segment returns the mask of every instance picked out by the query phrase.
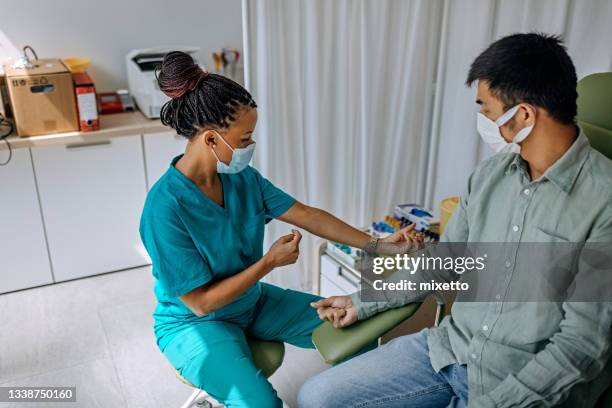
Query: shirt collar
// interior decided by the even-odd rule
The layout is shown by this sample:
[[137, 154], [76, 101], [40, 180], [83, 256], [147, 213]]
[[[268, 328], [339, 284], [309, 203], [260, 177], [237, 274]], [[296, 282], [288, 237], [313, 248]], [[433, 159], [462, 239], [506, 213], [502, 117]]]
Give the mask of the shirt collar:
[[544, 176], [566, 193], [569, 193], [577, 178], [585, 162], [589, 155], [590, 145], [586, 136], [580, 128], [578, 137], [569, 149], [564, 154], [564, 155], [545, 171]]
[[510, 174], [517, 170], [517, 169], [522, 168], [525, 166], [525, 162], [520, 155], [516, 153], [512, 153], [513, 157], [506, 169], [505, 175], [506, 174]]
[[[579, 174], [589, 154], [590, 145], [582, 129], [580, 128], [578, 137], [566, 152], [550, 167], [544, 172], [543, 177], [549, 180], [566, 193], [569, 193]], [[509, 164], [506, 170], [506, 174], [510, 174], [518, 168], [524, 168], [526, 171], [526, 163], [518, 153], [513, 156], [515, 156]]]

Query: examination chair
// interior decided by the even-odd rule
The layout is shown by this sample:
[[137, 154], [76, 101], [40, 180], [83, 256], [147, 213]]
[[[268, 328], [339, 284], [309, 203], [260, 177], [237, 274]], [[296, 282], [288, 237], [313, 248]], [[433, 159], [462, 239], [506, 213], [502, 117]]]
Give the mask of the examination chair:
[[[267, 341], [249, 338], [248, 342], [253, 358], [255, 364], [268, 379], [281, 365], [284, 357], [285, 348], [283, 342]], [[180, 408], [193, 408], [191, 407], [211, 408], [214, 406], [209, 395], [205, 391], [198, 389], [181, 376], [178, 371], [174, 374], [184, 383], [196, 389]]]
[[[342, 329], [337, 329], [327, 322], [318, 327], [313, 334], [313, 342], [325, 361], [330, 364], [337, 364], [347, 359], [372, 342], [377, 340], [387, 332], [412, 316], [420, 307], [422, 303], [412, 303], [399, 308], [386, 311]], [[584, 77], [578, 84], [578, 123], [582, 128], [593, 147], [612, 160], [612, 73], [600, 73]], [[612, 386], [598, 399], [597, 408], [612, 408]], [[442, 297], [436, 293], [437, 310], [434, 325], [438, 325], [444, 313], [444, 302]]]

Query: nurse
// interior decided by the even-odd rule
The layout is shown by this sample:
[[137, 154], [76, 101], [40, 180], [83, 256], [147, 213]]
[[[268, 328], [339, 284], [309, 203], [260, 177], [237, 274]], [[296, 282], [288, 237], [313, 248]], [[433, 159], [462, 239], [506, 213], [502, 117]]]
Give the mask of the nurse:
[[[301, 235], [297, 230], [276, 240], [267, 252], [263, 253], [264, 224], [274, 217], [324, 238], [361, 248], [375, 249], [379, 242], [322, 210], [306, 206], [276, 187], [249, 164], [256, 145], [252, 137], [257, 119], [256, 103], [245, 89], [228, 78], [203, 71], [187, 53], [171, 52], [165, 56], [158, 75], [159, 88], [172, 99], [161, 110], [161, 121], [189, 140], [185, 152], [172, 160], [166, 172], [149, 191], [140, 222], [141, 238], [152, 260], [158, 304], [154, 312], [154, 329], [158, 346], [167, 359], [184, 378], [229, 407], [274, 407], [283, 406], [273, 387], [254, 365], [245, 336], [289, 343], [302, 348], [314, 348], [310, 334], [322, 322], [310, 304], [321, 297], [260, 282], [273, 269], [297, 262]], [[415, 245], [405, 229], [384, 240], [402, 251]]]

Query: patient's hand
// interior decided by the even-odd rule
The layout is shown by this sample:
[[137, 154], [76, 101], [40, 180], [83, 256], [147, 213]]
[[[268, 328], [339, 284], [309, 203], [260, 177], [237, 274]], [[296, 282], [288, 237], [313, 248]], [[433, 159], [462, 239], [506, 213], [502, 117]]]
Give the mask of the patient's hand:
[[311, 306], [317, 308], [318, 315], [323, 320], [330, 322], [334, 327], [338, 328], [345, 327], [357, 321], [357, 309], [355, 308], [349, 295], [343, 296], [334, 296], [311, 303]]

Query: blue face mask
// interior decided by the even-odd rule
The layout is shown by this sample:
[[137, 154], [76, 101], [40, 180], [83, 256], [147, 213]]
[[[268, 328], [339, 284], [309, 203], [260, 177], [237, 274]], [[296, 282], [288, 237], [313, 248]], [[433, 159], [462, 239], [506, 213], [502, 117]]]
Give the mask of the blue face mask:
[[249, 164], [252, 158], [255, 148], [255, 143], [250, 144], [245, 148], [232, 148], [223, 138], [218, 132], [215, 132], [220, 138], [232, 151], [232, 158], [229, 164], [227, 164], [221, 161], [213, 149], [213, 153], [217, 161], [217, 172], [222, 173], [233, 174], [238, 173], [245, 169]]

